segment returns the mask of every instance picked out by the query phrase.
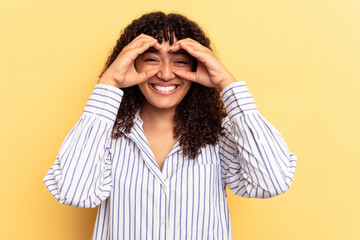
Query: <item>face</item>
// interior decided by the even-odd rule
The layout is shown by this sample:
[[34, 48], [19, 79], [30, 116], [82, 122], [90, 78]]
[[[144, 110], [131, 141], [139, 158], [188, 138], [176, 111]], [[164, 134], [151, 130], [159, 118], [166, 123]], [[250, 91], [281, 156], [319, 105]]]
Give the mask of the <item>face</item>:
[[145, 97], [146, 101], [143, 107], [153, 107], [163, 109], [175, 110], [176, 106], [181, 102], [191, 87], [191, 82], [183, 79], [175, 75], [173, 71], [177, 69], [181, 69], [191, 71], [191, 57], [185, 51], [173, 52], [167, 52], [170, 46], [168, 41], [166, 42], [162, 41], [163, 48], [159, 51], [151, 48], [137, 58], [135, 64], [137, 71], [142, 72], [156, 67], [158, 70], [157, 74], [150, 79], [138, 85], [140, 90]]

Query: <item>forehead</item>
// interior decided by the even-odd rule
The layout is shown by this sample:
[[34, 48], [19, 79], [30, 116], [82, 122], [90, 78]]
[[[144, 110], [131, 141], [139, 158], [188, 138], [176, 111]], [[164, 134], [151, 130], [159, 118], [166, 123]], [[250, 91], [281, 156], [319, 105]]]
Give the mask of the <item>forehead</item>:
[[153, 28], [151, 32], [142, 32], [145, 34], [151, 36], [156, 39], [157, 39], [160, 44], [164, 42], [169, 42], [170, 45], [172, 45], [177, 41], [184, 38], [188, 37], [192, 37], [190, 36], [186, 36], [189, 34], [185, 34], [181, 32], [181, 30], [180, 26], [175, 26], [175, 29], [174, 27], [170, 29], [169, 27], [162, 28], [158, 29], [159, 28], [154, 29]]
[[171, 45], [167, 42], [163, 42], [161, 45], [164, 47], [160, 50], [158, 50], [152, 47], [146, 50], [143, 54], [150, 53], [161, 55], [165, 55], [174, 56], [182, 55], [185, 56], [190, 57], [189, 52], [188, 54], [185, 50], [181, 49], [175, 52], [169, 52], [168, 50], [170, 46]]

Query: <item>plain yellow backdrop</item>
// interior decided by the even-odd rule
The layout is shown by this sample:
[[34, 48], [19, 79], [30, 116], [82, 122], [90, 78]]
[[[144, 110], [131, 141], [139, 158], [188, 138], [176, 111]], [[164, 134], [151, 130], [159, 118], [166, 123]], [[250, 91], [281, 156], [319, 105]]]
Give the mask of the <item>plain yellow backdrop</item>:
[[0, 239], [90, 239], [97, 209], [79, 209], [58, 204], [47, 190], [42, 180], [48, 169], [54, 162], [58, 150], [65, 137], [79, 118], [106, 60], [122, 29], [134, 19], [151, 10], [175, 11], [182, 13], [199, 23], [210, 36], [216, 53], [221, 60], [238, 79], [246, 82], [261, 112], [284, 136], [290, 150], [299, 157], [294, 183], [288, 192], [276, 198], [264, 200], [240, 198], [229, 193], [229, 203], [234, 239], [274, 239], [278, 240], [307, 239], [360, 239], [359, 223], [360, 204], [360, 97], [360, 0], [270, 0], [174, 1], [154, 0], [150, 1], [30, 0], [0, 0], [0, 71], [1, 83], [0, 106], [1, 115], [0, 188]]

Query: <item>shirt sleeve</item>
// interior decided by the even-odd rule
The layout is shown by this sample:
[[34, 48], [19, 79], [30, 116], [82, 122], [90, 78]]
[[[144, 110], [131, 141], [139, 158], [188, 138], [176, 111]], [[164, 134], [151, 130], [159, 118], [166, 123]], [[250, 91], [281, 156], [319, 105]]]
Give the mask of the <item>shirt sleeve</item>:
[[250, 198], [269, 198], [278, 195], [287, 191], [293, 181], [297, 157], [289, 151], [283, 138], [279, 132], [260, 114], [248, 89], [245, 82], [237, 82], [231, 84], [224, 89], [221, 94], [228, 116], [224, 122], [225, 134], [219, 142], [220, 148], [221, 175], [223, 180], [233, 193], [240, 196]]
[[48, 189], [58, 202], [71, 206], [88, 208], [95, 207], [107, 198], [112, 190], [111, 163], [111, 134], [123, 94], [122, 90], [111, 86], [101, 84], [97, 84], [92, 93], [79, 120], [67, 136], [60, 149], [54, 164], [50, 169], [43, 180]]

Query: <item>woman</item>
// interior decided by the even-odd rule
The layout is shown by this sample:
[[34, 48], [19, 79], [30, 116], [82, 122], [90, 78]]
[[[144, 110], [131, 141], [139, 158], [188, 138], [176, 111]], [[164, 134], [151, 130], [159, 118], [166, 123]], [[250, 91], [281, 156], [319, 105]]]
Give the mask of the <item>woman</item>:
[[121, 35], [78, 122], [68, 135], [60, 149], [57, 159], [44, 179], [46, 185], [58, 202], [78, 207], [99, 207], [92, 239], [232, 239], [230, 219], [226, 198], [226, 185], [238, 196], [264, 198], [276, 196], [286, 191], [292, 183], [297, 157], [290, 153], [280, 133], [261, 116], [244, 82], [237, 82], [230, 72], [221, 64], [210, 49], [210, 42], [198, 25], [181, 15], [157, 12], [144, 15], [130, 24]]

